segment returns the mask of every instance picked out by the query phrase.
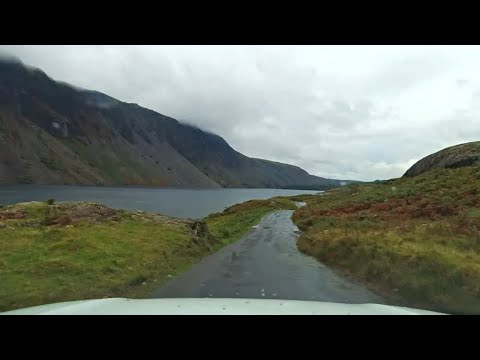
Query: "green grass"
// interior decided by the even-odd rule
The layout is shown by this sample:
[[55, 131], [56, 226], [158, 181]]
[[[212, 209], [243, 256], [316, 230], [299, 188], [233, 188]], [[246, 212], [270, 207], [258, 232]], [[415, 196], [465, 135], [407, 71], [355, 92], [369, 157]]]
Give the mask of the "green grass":
[[[213, 244], [206, 244], [196, 240], [188, 222], [182, 221], [156, 221], [145, 215], [136, 215], [130, 212], [113, 210], [107, 211], [102, 207], [90, 217], [82, 217], [82, 211], [77, 212], [79, 217], [75, 219], [75, 212], [67, 213], [77, 205], [61, 203], [54, 205], [38, 202], [1, 207], [0, 215], [0, 311], [62, 301], [119, 296], [139, 298], [145, 297], [170, 277], [183, 271], [213, 251]], [[46, 218], [68, 219], [61, 224], [48, 226], [40, 225]]]
[[403, 305], [453, 313], [480, 313], [480, 167], [467, 167], [466, 168], [437, 170], [412, 178], [391, 180], [375, 184], [358, 184], [334, 189], [321, 196], [310, 197], [307, 201], [307, 206], [294, 212], [293, 220], [303, 232], [297, 244], [300, 250], [315, 257], [334, 268], [364, 283], [393, 301]]
[[244, 234], [256, 224], [267, 214], [276, 210], [289, 209], [291, 210], [296, 209], [296, 205], [290, 200], [284, 197], [278, 197], [266, 200], [253, 200], [232, 206], [224, 210], [224, 212], [211, 215], [205, 219], [207, 223], [209, 230], [215, 238], [220, 239], [222, 244], [228, 244], [240, 239]]
[[139, 298], [146, 297], [168, 279], [186, 270], [196, 262], [227, 244], [237, 240], [268, 213], [275, 210], [296, 208], [293, 201], [280, 197], [267, 200], [255, 200], [233, 206], [218, 214], [214, 214], [205, 219], [210, 232], [200, 238], [192, 231], [193, 221], [174, 219], [150, 213], [136, 213], [108, 208], [99, 204], [81, 202], [77, 203], [34, 202], [3, 206], [0, 211], [0, 311], [4, 311], [55, 302], [108, 297], [126, 297]]

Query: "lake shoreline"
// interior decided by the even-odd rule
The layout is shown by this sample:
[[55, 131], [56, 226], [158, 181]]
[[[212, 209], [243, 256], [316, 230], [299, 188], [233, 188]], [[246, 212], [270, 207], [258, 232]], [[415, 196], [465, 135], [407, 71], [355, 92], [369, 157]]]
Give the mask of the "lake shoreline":
[[96, 202], [117, 209], [149, 211], [179, 218], [201, 219], [213, 213], [220, 212], [227, 207], [247, 201], [257, 199], [267, 199], [278, 196], [292, 196], [304, 194], [314, 194], [322, 191], [310, 190], [269, 189], [235, 188], [167, 188], [93, 186], [21, 184], [23, 185], [0, 185], [0, 205], [16, 204], [20, 202], [45, 201], [51, 198], [60, 201], [81, 201]]

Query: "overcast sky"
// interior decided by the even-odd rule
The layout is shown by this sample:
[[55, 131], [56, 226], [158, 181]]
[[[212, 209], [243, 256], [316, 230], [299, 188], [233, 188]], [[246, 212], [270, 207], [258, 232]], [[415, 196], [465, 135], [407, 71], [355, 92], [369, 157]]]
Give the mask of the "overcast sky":
[[235, 149], [249, 156], [284, 162], [300, 166], [312, 174], [332, 178], [365, 180], [386, 179], [401, 176], [414, 162], [431, 153], [451, 145], [480, 139], [480, 47], [476, 46], [0, 46], [2, 50], [17, 56], [25, 63], [40, 68], [53, 78], [86, 88], [101, 91], [122, 101], [133, 102], [221, 135]]

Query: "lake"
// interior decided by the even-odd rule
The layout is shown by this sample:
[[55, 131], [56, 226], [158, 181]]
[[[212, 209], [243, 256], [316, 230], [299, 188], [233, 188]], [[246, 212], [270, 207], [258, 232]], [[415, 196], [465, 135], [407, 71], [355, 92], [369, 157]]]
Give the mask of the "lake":
[[50, 198], [60, 201], [88, 201], [97, 202], [115, 208], [134, 210], [142, 210], [156, 212], [175, 217], [190, 218], [201, 218], [215, 212], [223, 211], [226, 207], [252, 199], [265, 199], [277, 196], [288, 196], [302, 194], [314, 194], [320, 191], [300, 190], [266, 189], [197, 189], [118, 187], [61, 186], [47, 185], [14, 185], [14, 186], [0, 186], [0, 205], [31, 201], [44, 201]]

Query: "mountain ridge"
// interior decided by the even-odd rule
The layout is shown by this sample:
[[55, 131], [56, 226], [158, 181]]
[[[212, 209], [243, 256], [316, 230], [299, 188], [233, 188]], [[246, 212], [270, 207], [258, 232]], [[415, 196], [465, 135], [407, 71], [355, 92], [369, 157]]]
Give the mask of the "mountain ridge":
[[316, 188], [320, 190], [340, 185], [340, 180], [333, 180], [314, 176], [297, 166], [248, 157], [233, 149], [221, 136], [181, 122], [173, 118], [135, 104], [123, 102], [99, 91], [83, 89], [63, 82], [53, 80], [43, 71], [23, 64], [20, 60], [12, 61], [0, 58], [0, 183], [6, 184], [25, 183], [58, 184], [173, 186], [224, 187], [252, 187], [281, 188], [299, 185]]

